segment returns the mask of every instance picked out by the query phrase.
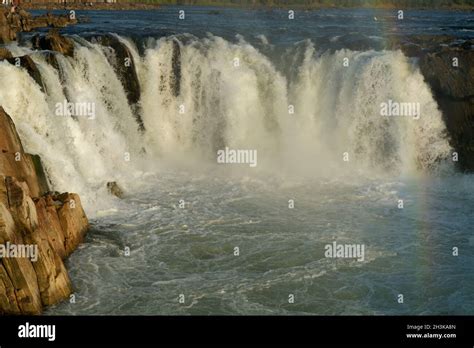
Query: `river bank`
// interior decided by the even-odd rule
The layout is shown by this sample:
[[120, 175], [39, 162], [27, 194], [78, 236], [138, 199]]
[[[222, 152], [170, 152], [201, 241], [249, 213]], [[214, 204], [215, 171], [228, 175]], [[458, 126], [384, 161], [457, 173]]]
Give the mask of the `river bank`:
[[371, 9], [396, 10], [400, 9], [405, 10], [437, 10], [460, 11], [474, 11], [474, 5], [466, 3], [442, 2], [432, 6], [426, 4], [422, 5], [418, 5], [415, 3], [401, 5], [395, 2], [390, 2], [364, 3], [359, 1], [332, 3], [327, 2], [323, 3], [316, 2], [303, 4], [299, 3], [284, 2], [274, 1], [270, 3], [259, 3], [255, 1], [242, 1], [239, 3], [224, 1], [186, 1], [145, 1], [141, 2], [125, 1], [121, 1], [113, 3], [97, 2], [68, 2], [56, 3], [50, 2], [36, 3], [26, 2], [22, 4], [22, 7], [29, 10], [62, 10], [66, 9], [83, 10], [139, 10], [156, 9], [168, 6], [197, 7], [235, 8], [257, 10], [265, 10], [269, 11], [287, 9], [285, 10], [314, 11], [328, 9]]
[[158, 4], [132, 3], [95, 3], [89, 2], [87, 3], [67, 3], [66, 5], [63, 3], [25, 3], [21, 6], [27, 10], [50, 10], [48, 11], [57, 10], [115, 10], [119, 11], [128, 10], [152, 10], [157, 9], [162, 6]]

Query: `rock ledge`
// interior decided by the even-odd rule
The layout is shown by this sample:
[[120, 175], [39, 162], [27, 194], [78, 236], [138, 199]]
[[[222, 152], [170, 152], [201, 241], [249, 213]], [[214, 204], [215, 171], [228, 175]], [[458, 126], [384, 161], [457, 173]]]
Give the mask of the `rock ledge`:
[[[48, 184], [39, 157], [25, 153], [19, 137], [12, 120], [0, 106], [0, 258], [0, 314], [18, 314], [31, 315], [40, 314], [45, 306], [50, 306], [68, 298], [72, 292], [72, 285], [63, 261], [75, 250], [82, 241], [89, 227], [88, 221], [81, 204], [80, 197], [73, 193], [49, 193]], [[29, 254], [12, 253], [22, 248], [35, 251]]]

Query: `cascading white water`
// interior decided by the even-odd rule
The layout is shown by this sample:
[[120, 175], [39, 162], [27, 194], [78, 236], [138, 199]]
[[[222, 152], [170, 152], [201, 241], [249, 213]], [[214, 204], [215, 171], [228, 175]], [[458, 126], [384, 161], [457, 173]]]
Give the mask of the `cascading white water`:
[[[139, 180], [143, 172], [152, 171], [161, 159], [199, 163], [216, 163], [216, 150], [226, 147], [237, 149], [256, 149], [258, 153], [258, 171], [310, 175], [331, 175], [356, 171], [368, 173], [409, 173], [432, 167], [440, 160], [449, 156], [450, 149], [440, 111], [418, 69], [401, 52], [385, 51], [356, 52], [343, 50], [318, 56], [317, 51], [311, 44], [307, 45], [303, 61], [292, 67], [292, 74], [286, 75], [277, 70], [271, 59], [243, 40], [233, 44], [218, 37], [211, 36], [203, 39], [187, 37], [173, 43], [176, 38], [151, 39], [142, 57], [131, 41], [119, 38], [132, 52], [141, 86], [140, 110], [146, 131], [140, 133], [121, 82], [108, 62], [102, 46], [76, 38], [75, 58], [57, 57], [61, 74], [48, 64], [40, 52], [33, 54], [45, 86], [44, 93], [25, 71], [4, 62], [0, 62], [0, 103], [15, 121], [27, 151], [40, 154], [54, 189], [76, 191], [91, 205], [104, 190], [106, 182], [116, 180], [126, 187]], [[421, 116], [418, 120], [408, 117], [387, 118], [380, 115], [380, 104], [389, 100], [420, 103]], [[55, 104], [65, 101], [95, 103], [97, 116], [93, 119], [55, 116]], [[173, 53], [179, 44], [180, 77], [173, 76]], [[171, 86], [174, 78], [180, 78], [178, 94]], [[349, 154], [349, 162], [342, 161], [345, 151]], [[348, 58], [349, 66], [343, 65], [344, 58]]]

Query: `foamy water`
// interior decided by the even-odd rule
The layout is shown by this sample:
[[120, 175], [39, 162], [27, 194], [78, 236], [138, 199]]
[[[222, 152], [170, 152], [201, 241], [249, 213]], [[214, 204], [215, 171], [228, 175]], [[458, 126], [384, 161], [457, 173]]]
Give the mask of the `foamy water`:
[[[323, 180], [301, 183], [269, 178], [232, 177], [206, 173], [162, 172], [159, 179], [150, 180], [147, 189], [115, 204], [113, 209], [102, 211], [86, 241], [67, 263], [77, 291], [76, 304], [64, 303], [49, 310], [47, 314], [134, 314], [138, 315], [217, 314], [316, 314], [320, 315], [363, 314], [468, 314], [474, 309], [472, 274], [474, 261], [471, 251], [474, 242], [466, 226], [472, 222], [471, 206], [474, 202], [473, 178], [458, 176], [442, 179], [394, 180]], [[365, 257], [362, 262], [352, 259], [329, 259], [325, 257], [325, 245], [335, 242], [365, 244]], [[452, 246], [458, 246], [461, 256], [452, 256]], [[396, 206], [401, 197], [406, 207], [402, 211]], [[403, 293], [405, 304], [399, 304], [396, 297]], [[289, 294], [295, 295], [295, 303], [288, 304]], [[294, 210], [287, 207], [290, 198], [295, 202]], [[130, 247], [130, 256], [125, 256], [125, 247]], [[181, 200], [186, 201], [184, 210], [179, 205]], [[239, 256], [234, 256], [235, 247], [239, 247]], [[184, 303], [179, 303], [179, 295], [184, 295]]]

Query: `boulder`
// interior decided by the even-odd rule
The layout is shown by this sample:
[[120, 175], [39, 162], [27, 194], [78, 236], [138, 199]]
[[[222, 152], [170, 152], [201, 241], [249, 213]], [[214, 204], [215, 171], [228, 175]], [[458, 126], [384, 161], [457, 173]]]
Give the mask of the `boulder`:
[[116, 182], [108, 182], [107, 185], [108, 192], [113, 195], [119, 198], [122, 198], [124, 193], [123, 192], [123, 191]]

